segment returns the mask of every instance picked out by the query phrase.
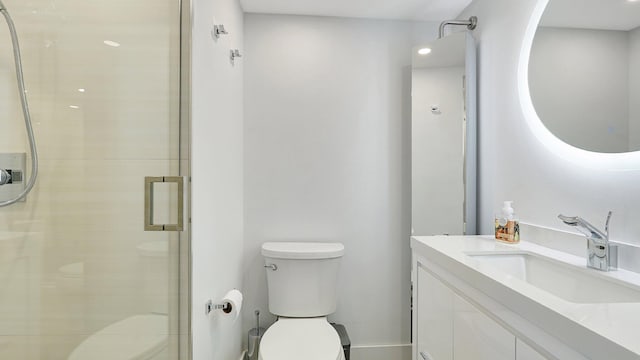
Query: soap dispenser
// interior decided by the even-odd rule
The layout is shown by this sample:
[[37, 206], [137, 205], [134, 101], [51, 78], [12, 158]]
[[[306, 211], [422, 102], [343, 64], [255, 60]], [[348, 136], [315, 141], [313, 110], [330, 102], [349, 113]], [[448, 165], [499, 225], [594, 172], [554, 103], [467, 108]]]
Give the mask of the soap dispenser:
[[519, 228], [519, 221], [515, 216], [513, 206], [512, 208], [513, 201], [504, 201], [501, 213], [495, 217], [495, 238], [500, 241], [512, 244], [514, 243], [518, 243], [520, 239]]

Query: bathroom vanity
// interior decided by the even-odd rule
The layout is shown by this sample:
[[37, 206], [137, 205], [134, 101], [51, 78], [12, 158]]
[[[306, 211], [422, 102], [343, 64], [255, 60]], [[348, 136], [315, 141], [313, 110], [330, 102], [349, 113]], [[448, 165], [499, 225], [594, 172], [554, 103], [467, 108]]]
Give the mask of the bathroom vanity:
[[613, 359], [617, 360], [640, 359], [640, 275], [626, 270], [604, 272], [585, 268], [586, 259], [524, 241], [516, 245], [499, 244], [490, 236], [419, 236], [411, 238], [413, 297], [413, 360], [473, 360]]

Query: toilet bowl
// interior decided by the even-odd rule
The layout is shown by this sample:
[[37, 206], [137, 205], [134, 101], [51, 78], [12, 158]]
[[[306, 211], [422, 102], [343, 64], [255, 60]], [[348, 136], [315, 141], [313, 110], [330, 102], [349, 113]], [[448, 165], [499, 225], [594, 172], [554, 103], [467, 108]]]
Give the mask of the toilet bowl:
[[335, 329], [330, 324], [324, 316], [319, 318], [281, 318], [272, 325], [265, 333], [262, 339], [259, 354], [259, 360], [297, 360], [301, 359], [310, 360], [344, 360], [345, 358], [340, 339]]
[[336, 330], [328, 321], [326, 316], [336, 311], [336, 299], [337, 277], [341, 258], [344, 253], [344, 245], [336, 243], [268, 242], [263, 244], [262, 248], [267, 274], [269, 309], [271, 313], [278, 316], [278, 320], [267, 329], [261, 340], [259, 352], [259, 360], [344, 360], [345, 358], [340, 338]]

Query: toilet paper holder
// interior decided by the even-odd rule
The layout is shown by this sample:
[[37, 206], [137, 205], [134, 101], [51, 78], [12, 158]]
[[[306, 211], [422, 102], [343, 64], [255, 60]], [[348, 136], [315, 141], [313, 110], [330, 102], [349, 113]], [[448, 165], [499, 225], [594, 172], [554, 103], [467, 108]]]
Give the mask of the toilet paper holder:
[[227, 302], [215, 304], [214, 305], [212, 300], [208, 300], [206, 304], [205, 305], [205, 314], [207, 315], [213, 311], [214, 310], [221, 310], [225, 313], [230, 313], [233, 309], [233, 307], [231, 303]]
[[231, 289], [219, 300], [215, 303], [210, 299], [206, 302], [205, 307], [205, 312], [206, 316], [215, 310], [221, 310], [226, 315], [230, 315], [234, 318], [234, 322], [238, 318], [242, 305], [243, 295], [239, 290], [235, 289]]

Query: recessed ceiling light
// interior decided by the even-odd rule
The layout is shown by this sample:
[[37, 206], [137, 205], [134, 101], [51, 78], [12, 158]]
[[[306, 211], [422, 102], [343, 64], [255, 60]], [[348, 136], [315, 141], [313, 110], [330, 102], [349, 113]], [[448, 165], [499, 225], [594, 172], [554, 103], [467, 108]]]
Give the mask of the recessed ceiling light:
[[75, 109], [79, 109], [80, 107], [76, 105], [69, 105], [69, 108]]
[[102, 42], [106, 45], [114, 47], [119, 47], [120, 45], [120, 43], [113, 41], [109, 40], [105, 40]]
[[627, 2], [632, 3], [640, 2], [640, 0], [627, 0]]
[[83, 88], [79, 88], [78, 91], [82, 93], [84, 93], [86, 90]]
[[431, 48], [422, 48], [418, 50], [418, 54], [422, 55], [426, 55], [432, 52]]

